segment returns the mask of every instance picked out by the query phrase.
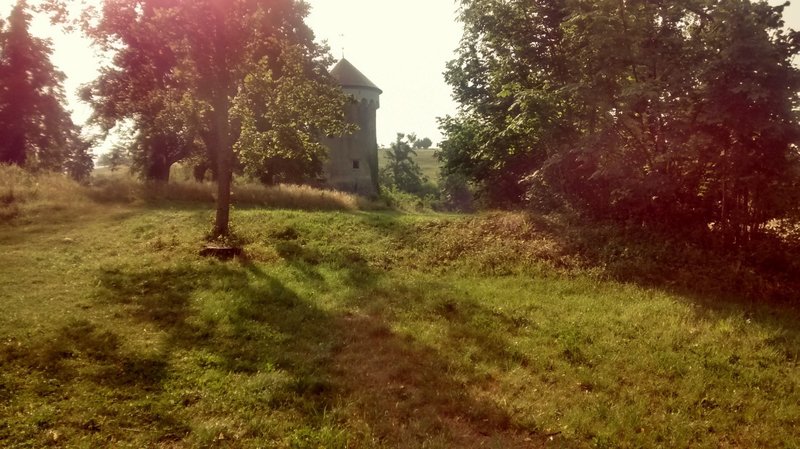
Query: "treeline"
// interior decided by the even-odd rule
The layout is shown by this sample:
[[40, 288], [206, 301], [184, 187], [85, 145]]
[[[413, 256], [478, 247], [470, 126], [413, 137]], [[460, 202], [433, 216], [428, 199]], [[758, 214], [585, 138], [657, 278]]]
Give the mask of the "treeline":
[[179, 161], [194, 164], [198, 179], [210, 172], [217, 184], [217, 213], [211, 237], [224, 236], [229, 232], [230, 191], [233, 172], [243, 172], [266, 183], [305, 181], [319, 176], [325, 151], [319, 136], [340, 134], [348, 131], [343, 109], [346, 98], [327, 71], [332, 59], [326, 48], [315, 43], [313, 33], [304, 22], [309, 10], [307, 4], [293, 0], [244, 0], [240, 1], [184, 0], [170, 2], [143, 0], [133, 5], [127, 2], [108, 1], [100, 14], [87, 14], [81, 25], [98, 46], [113, 55], [113, 62], [83, 93], [83, 98], [95, 107], [94, 121], [107, 131], [122, 123], [133, 129], [130, 151], [134, 166], [147, 180], [167, 180], [170, 166]]
[[55, 69], [50, 60], [52, 50], [49, 41], [33, 37], [29, 32], [31, 17], [28, 6], [24, 0], [19, 0], [12, 10], [7, 22], [0, 20], [0, 163], [24, 166], [34, 170], [64, 172], [79, 180], [86, 179], [93, 167], [89, 143], [80, 137], [80, 128], [73, 123], [68, 112], [64, 107], [65, 99], [63, 88], [64, 74]]
[[507, 1], [461, 0], [460, 17], [466, 29], [456, 58], [447, 65], [446, 77], [460, 106], [458, 115], [440, 120], [446, 137], [441, 150], [445, 175], [464, 176], [476, 185], [483, 199], [493, 205], [529, 205], [571, 208], [591, 217], [659, 228], [706, 231], [710, 228], [738, 241], [759, 233], [771, 220], [796, 216], [800, 195], [798, 96], [800, 74], [792, 62], [800, 50], [800, 34], [784, 29], [783, 7], [745, 0], [589, 0], [513, 0]]
[[[217, 214], [211, 238], [228, 235], [232, 174], [240, 173], [268, 184], [281, 182], [312, 183], [320, 178], [325, 151], [320, 137], [351, 132], [353, 127], [344, 120], [345, 96], [326, 69], [333, 62], [327, 47], [314, 43], [314, 34], [304, 22], [310, 6], [298, 0], [177, 0], [105, 1], [102, 9], [74, 5], [70, 0], [42, 0], [37, 7], [62, 25], [80, 29], [111, 60], [97, 79], [82, 88], [81, 98], [94, 108], [90, 123], [107, 133], [116, 128], [126, 130], [126, 140], [113, 151], [112, 161], [129, 161], [135, 172], [148, 181], [167, 181], [171, 166], [179, 161], [194, 167], [196, 179], [213, 178], [217, 185]], [[48, 59], [50, 52], [48, 42], [30, 37], [27, 30], [30, 20], [26, 0], [18, 0], [7, 31], [3, 28], [3, 71], [0, 77], [2, 124], [11, 131], [3, 133], [1, 162], [71, 171], [78, 154], [91, 165], [87, 147], [75, 147], [77, 132], [63, 109], [62, 74], [54, 70]], [[23, 96], [18, 85], [30, 83], [30, 94]], [[24, 116], [12, 126], [4, 123]]]

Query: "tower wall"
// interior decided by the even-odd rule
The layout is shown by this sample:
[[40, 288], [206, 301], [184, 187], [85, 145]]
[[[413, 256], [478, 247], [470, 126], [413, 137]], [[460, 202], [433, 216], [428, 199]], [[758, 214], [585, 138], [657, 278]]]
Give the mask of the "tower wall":
[[379, 105], [379, 93], [372, 89], [353, 88], [343, 87], [344, 91], [353, 98], [354, 102], [347, 105], [345, 109], [345, 115], [348, 122], [355, 124], [359, 128], [355, 133], [340, 137], [324, 139], [324, 143], [329, 149], [329, 157], [325, 167], [325, 174], [329, 185], [335, 189], [356, 193], [367, 196], [378, 196], [378, 166], [376, 118]]

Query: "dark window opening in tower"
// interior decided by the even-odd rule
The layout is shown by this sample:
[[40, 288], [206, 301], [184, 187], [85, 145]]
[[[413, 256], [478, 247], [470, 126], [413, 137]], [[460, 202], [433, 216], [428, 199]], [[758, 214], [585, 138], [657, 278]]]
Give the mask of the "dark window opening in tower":
[[359, 169], [360, 167], [360, 161], [358, 160], [353, 160], [353, 165], [352, 163], [353, 169]]

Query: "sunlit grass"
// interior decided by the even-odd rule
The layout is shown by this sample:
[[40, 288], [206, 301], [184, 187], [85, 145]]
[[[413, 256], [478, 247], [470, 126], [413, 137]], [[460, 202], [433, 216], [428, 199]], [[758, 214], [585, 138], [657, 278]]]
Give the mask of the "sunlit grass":
[[[183, 181], [164, 183], [142, 183], [122, 171], [103, 173], [96, 177], [87, 185], [80, 185], [59, 174], [47, 173], [35, 175], [25, 171], [19, 167], [0, 165], [0, 221], [8, 221], [19, 215], [24, 208], [29, 218], [40, 212], [64, 212], [69, 215], [85, 212], [85, 207], [95, 204], [145, 204], [157, 202], [190, 203], [205, 207], [214, 203], [216, 194], [216, 185], [212, 183], [198, 183], [190, 181]], [[354, 211], [364, 209], [374, 209], [382, 207], [375, 202], [354, 194], [299, 185], [279, 185], [268, 187], [255, 183], [237, 182], [232, 188], [232, 201], [234, 206], [310, 210], [331, 210]]]
[[[80, 200], [90, 214], [63, 215], [59, 221], [42, 221], [45, 216], [26, 208], [0, 227], [0, 434], [0, 447], [281, 447], [292, 448], [559, 447], [797, 447], [800, 433], [800, 315], [791, 304], [769, 306], [709, 284], [732, 275], [711, 256], [681, 256], [697, 275], [653, 271], [670, 264], [648, 256], [668, 257], [659, 247], [629, 246], [626, 254], [616, 254], [601, 235], [554, 218], [521, 213], [497, 213], [472, 216], [385, 212], [234, 209], [233, 224], [248, 258], [225, 263], [197, 255], [213, 214], [205, 201], [143, 201], [137, 193], [133, 202], [96, 203], [90, 196]], [[51, 201], [38, 191], [24, 202]]]
[[[268, 187], [257, 184], [235, 184], [232, 189], [232, 202], [236, 206], [278, 208], [284, 209], [323, 210], [358, 210], [362, 208], [376, 207], [366, 199], [353, 194], [298, 185], [280, 185]], [[192, 181], [144, 184], [132, 179], [118, 178], [97, 180], [88, 190], [89, 197], [99, 202], [167, 201], [213, 204], [216, 196], [216, 185], [212, 183], [197, 183]]]

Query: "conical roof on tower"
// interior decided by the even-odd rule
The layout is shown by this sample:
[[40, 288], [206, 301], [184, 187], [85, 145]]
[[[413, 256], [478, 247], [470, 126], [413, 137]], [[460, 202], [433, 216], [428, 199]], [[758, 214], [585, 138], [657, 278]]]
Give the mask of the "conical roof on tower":
[[382, 95], [382, 90], [373, 83], [362, 73], [346, 59], [342, 58], [331, 70], [330, 74], [337, 80], [342, 87], [349, 88], [373, 89]]

